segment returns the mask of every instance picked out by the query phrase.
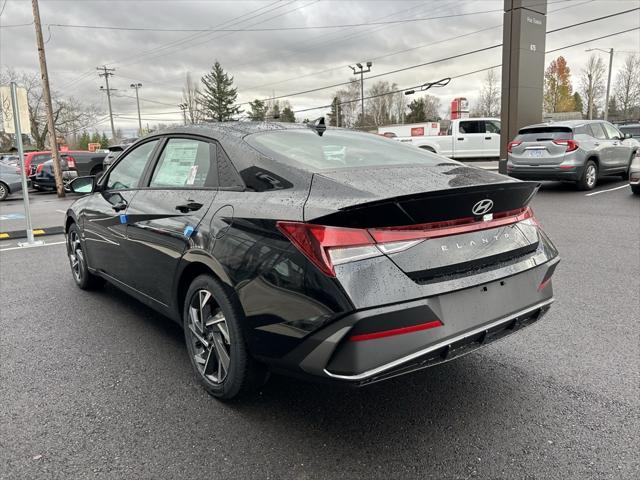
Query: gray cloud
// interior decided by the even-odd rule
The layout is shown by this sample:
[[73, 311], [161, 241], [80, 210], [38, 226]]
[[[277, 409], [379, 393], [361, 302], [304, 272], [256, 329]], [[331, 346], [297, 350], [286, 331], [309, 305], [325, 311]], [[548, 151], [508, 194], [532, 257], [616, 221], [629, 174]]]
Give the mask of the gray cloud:
[[[143, 118], [180, 121], [180, 113], [164, 114], [178, 110], [185, 73], [189, 70], [195, 79], [204, 74], [216, 58], [234, 76], [241, 102], [299, 91], [349, 80], [352, 74], [345, 65], [501, 24], [503, 14], [494, 12], [396, 25], [357, 27], [343, 29], [269, 32], [207, 33], [91, 30], [51, 27], [51, 37], [46, 46], [51, 80], [54, 90], [106, 108], [105, 95], [97, 90], [102, 83], [94, 69], [98, 65], [112, 61], [116, 72], [111, 84], [119, 90], [116, 95], [134, 95], [128, 85], [134, 81], [144, 83], [141, 93]], [[244, 27], [260, 22], [259, 27], [282, 27], [338, 24], [422, 17], [502, 9], [503, 0], [377, 1], [324, 1], [301, 0], [272, 5], [271, 1], [148, 1], [40, 0], [42, 23], [109, 25], [133, 27], [212, 27], [244, 15], [235, 26]], [[498, 28], [374, 61], [373, 73], [380, 73], [502, 42], [502, 28]], [[458, 74], [500, 63], [502, 52], [498, 49], [380, 78], [403, 87]], [[37, 71], [38, 65], [33, 26], [0, 29], [0, 65], [18, 70]], [[549, 0], [549, 10], [574, 5], [549, 16], [547, 26], [551, 29], [638, 6], [639, 0], [575, 0], [564, 3]], [[629, 15], [548, 35], [547, 49], [553, 48], [639, 25], [640, 15]], [[634, 32], [552, 54], [546, 60], [563, 53], [576, 77], [589, 54], [583, 51], [590, 46], [628, 51], [640, 49], [640, 36]], [[477, 74], [452, 81], [450, 85], [436, 92], [445, 106], [456, 96], [476, 97], [484, 74]], [[31, 1], [8, 0], [0, 25], [31, 22]], [[136, 129], [135, 99], [115, 96], [113, 109], [119, 116], [116, 124], [123, 129]], [[295, 108], [306, 108], [329, 103], [334, 89], [293, 97], [289, 100]], [[253, 18], [246, 18], [258, 9], [272, 11]], [[623, 63], [621, 55], [616, 57], [614, 69]], [[301, 77], [273, 85], [261, 86], [296, 77]], [[172, 47], [168, 42], [184, 42]], [[309, 75], [335, 67], [332, 71]]]

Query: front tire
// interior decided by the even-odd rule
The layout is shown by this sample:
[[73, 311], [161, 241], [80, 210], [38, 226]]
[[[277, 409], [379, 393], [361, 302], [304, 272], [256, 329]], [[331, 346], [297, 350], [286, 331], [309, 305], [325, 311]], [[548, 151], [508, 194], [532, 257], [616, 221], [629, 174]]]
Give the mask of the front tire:
[[67, 251], [70, 263], [73, 278], [77, 286], [83, 290], [91, 290], [100, 287], [104, 284], [104, 280], [91, 273], [88, 269], [86, 258], [80, 239], [80, 233], [79, 229], [75, 223], [70, 225], [67, 235]]
[[596, 164], [593, 160], [589, 160], [586, 164], [584, 170], [580, 179], [578, 182], [578, 188], [581, 190], [591, 190], [595, 187], [597, 183], [598, 173], [598, 168]]
[[192, 366], [201, 384], [210, 395], [223, 400], [233, 399], [242, 394], [259, 388], [267, 378], [266, 368], [251, 357], [247, 349], [243, 327], [245, 318], [240, 305], [233, 292], [210, 275], [200, 275], [193, 280], [186, 294], [183, 312], [183, 324], [187, 349]]

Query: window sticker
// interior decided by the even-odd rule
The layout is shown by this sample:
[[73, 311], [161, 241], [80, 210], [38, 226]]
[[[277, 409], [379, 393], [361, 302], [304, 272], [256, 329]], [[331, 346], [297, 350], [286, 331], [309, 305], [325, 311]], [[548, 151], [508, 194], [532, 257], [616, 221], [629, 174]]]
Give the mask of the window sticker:
[[198, 150], [198, 142], [186, 141], [188, 142], [169, 142], [166, 147], [161, 165], [154, 180], [154, 184], [171, 185], [177, 186], [186, 185], [193, 185], [197, 171], [196, 158]]

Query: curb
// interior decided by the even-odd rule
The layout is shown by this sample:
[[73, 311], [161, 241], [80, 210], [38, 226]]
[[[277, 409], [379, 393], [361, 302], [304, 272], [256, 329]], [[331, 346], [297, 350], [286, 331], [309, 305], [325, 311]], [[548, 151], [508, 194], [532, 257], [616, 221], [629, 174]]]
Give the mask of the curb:
[[[58, 235], [64, 233], [64, 228], [61, 226], [54, 226], [56, 227], [32, 229], [34, 236]], [[15, 230], [17, 231], [0, 232], [0, 240], [16, 239], [27, 238], [27, 230]]]

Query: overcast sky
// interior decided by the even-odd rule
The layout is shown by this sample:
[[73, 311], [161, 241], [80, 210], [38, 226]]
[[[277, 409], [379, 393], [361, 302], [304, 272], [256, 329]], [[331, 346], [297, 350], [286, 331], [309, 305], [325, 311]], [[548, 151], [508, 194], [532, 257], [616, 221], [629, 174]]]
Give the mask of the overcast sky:
[[[50, 76], [54, 91], [97, 105], [106, 112], [106, 100], [98, 88], [105, 83], [97, 75], [96, 66], [104, 64], [116, 69], [110, 85], [118, 90], [113, 102], [116, 126], [133, 132], [137, 125], [134, 93], [129, 86], [133, 82], [141, 82], [143, 123], [173, 122], [182, 120], [178, 108], [186, 71], [197, 79], [207, 72], [216, 58], [235, 79], [240, 102], [306, 90], [349, 80], [353, 76], [347, 65], [373, 59], [372, 75], [496, 44], [502, 41], [502, 0], [413, 0], [357, 1], [319, 0], [275, 1], [65, 0], [39, 0]], [[0, 58], [1, 67], [25, 71], [38, 71], [38, 62], [33, 25], [13, 26], [32, 22], [31, 0], [0, 0]], [[396, 84], [402, 88], [495, 65], [501, 63], [501, 49], [495, 49], [379, 78]], [[640, 0], [548, 0], [547, 30], [640, 6]], [[547, 50], [638, 26], [640, 15], [636, 12], [547, 35]], [[640, 51], [640, 33], [635, 31], [547, 55], [546, 63], [558, 55], [564, 55], [576, 78], [588, 55], [584, 49], [595, 47], [620, 51], [614, 58], [614, 73], [628, 51]], [[207, 32], [127, 31], [49, 26], [53, 24], [108, 26], [157, 29], [258, 28], [282, 28], [378, 22], [461, 14], [465, 15], [396, 24], [323, 29], [247, 32]], [[453, 80], [450, 85], [435, 92], [446, 106], [453, 97], [465, 96], [473, 102], [478, 93], [484, 72]], [[330, 103], [335, 88], [289, 98], [294, 110]], [[297, 116], [315, 118], [326, 111], [318, 110]], [[95, 128], [107, 130], [108, 120]], [[393, 54], [411, 48], [407, 53]]]

